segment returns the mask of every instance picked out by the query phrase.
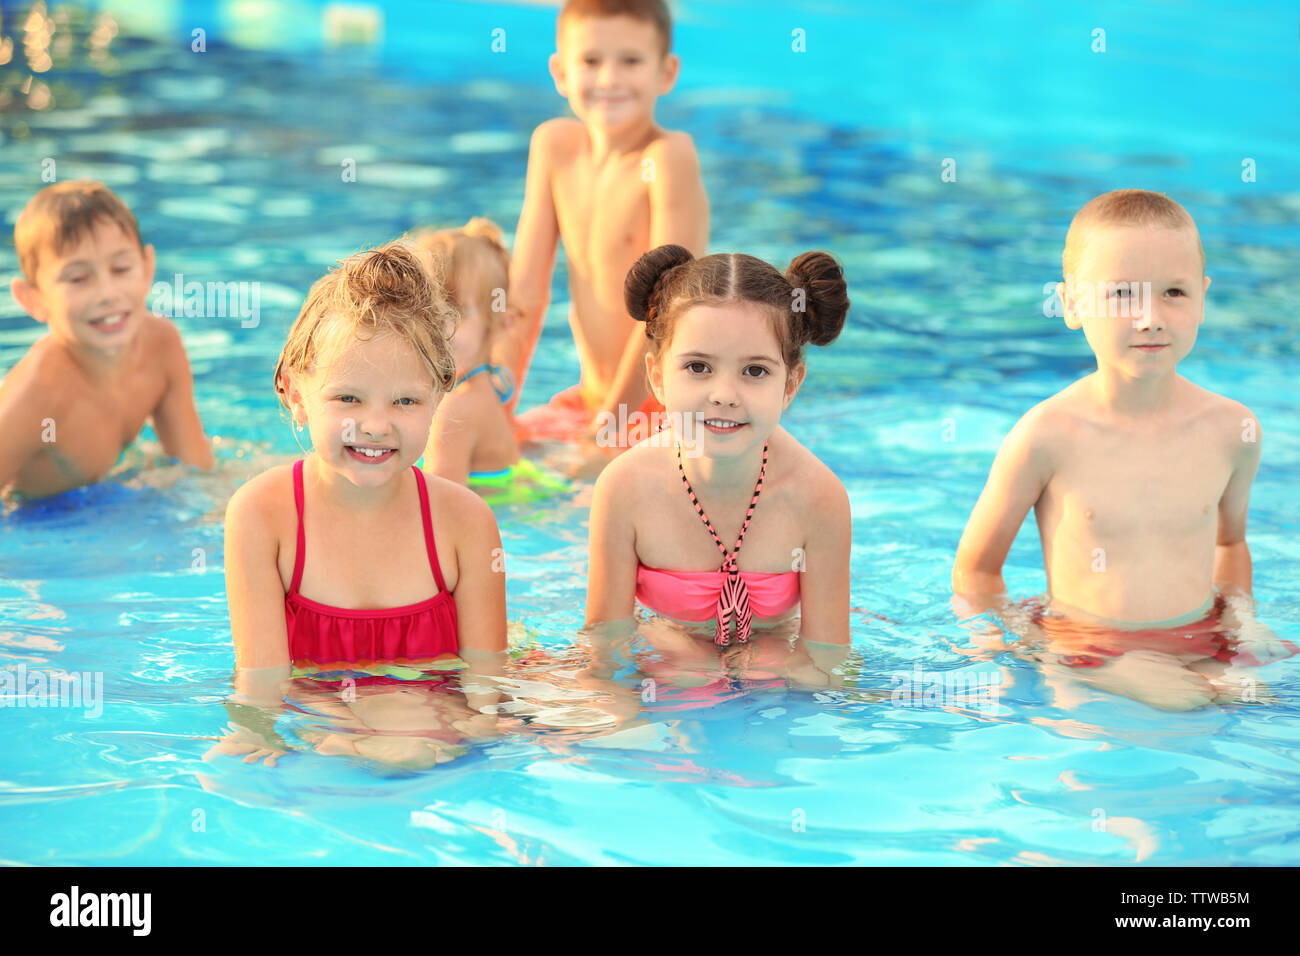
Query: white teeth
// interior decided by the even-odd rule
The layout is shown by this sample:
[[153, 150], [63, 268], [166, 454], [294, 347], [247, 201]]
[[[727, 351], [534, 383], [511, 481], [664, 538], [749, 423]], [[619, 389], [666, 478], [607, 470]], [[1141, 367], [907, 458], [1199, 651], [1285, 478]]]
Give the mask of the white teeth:
[[353, 446], [349, 446], [354, 451], [362, 453], [369, 457], [380, 457], [393, 449], [377, 449], [365, 448]]
[[717, 427], [739, 427], [740, 423], [727, 420], [710, 419], [705, 421], [705, 424]]

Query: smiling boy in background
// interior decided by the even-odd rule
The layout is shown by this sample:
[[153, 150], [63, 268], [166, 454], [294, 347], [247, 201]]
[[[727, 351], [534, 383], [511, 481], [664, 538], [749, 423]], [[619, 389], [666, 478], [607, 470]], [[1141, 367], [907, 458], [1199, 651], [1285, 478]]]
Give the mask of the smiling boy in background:
[[596, 432], [605, 417], [662, 411], [645, 382], [647, 343], [643, 328], [628, 315], [622, 294], [628, 270], [641, 254], [661, 245], [678, 244], [701, 256], [708, 241], [708, 204], [694, 144], [688, 134], [663, 130], [654, 120], [655, 100], [673, 89], [680, 62], [671, 52], [671, 20], [664, 0], [568, 0], [558, 18], [556, 51], [549, 63], [557, 91], [565, 97], [577, 118], [557, 118], [541, 123], [531, 138], [524, 205], [518, 222], [508, 301], [524, 316], [501, 355], [521, 388], [544, 322], [558, 240], [563, 239], [568, 267], [571, 325], [581, 367], [581, 383], [555, 396], [549, 404], [519, 417], [521, 437], [575, 439]]
[[27, 313], [50, 329], [0, 381], [0, 491], [12, 490], [27, 496], [49, 496], [100, 480], [150, 419], [165, 452], [185, 463], [210, 470], [215, 461], [195, 407], [189, 363], [178, 330], [169, 320], [150, 314], [144, 305], [154, 274], [154, 249], [142, 243], [137, 221], [126, 204], [101, 183], [79, 180], [46, 186], [29, 201], [15, 223], [15, 244], [22, 274], [11, 281], [12, 296]]

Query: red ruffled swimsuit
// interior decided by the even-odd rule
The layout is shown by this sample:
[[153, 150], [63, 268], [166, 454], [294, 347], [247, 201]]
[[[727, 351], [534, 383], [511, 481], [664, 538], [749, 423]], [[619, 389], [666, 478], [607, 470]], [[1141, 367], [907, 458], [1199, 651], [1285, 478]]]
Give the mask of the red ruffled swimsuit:
[[439, 592], [427, 600], [411, 605], [386, 609], [353, 609], [333, 607], [304, 598], [299, 592], [305, 559], [303, 460], [294, 465], [294, 492], [298, 519], [295, 564], [291, 584], [285, 599], [289, 654], [295, 664], [325, 665], [376, 662], [404, 664], [458, 654], [456, 607], [451, 593], [447, 590], [439, 566], [432, 527], [428, 493], [423, 474], [414, 467], [428, 560]]

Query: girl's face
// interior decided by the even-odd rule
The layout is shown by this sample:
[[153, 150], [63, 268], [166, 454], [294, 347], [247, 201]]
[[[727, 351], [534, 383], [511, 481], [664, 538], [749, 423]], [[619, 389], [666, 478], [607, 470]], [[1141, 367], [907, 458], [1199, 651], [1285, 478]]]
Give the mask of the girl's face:
[[675, 428], [680, 421], [684, 427], [683, 441], [698, 440], [701, 454], [713, 458], [733, 458], [763, 445], [778, 424], [782, 413], [796, 393], [804, 375], [803, 365], [788, 370], [772, 327], [771, 310], [745, 302], [722, 305], [699, 305], [688, 308], [676, 320], [670, 340], [657, 359], [650, 355], [646, 362], [652, 390], [663, 404]]
[[313, 446], [321, 461], [357, 486], [380, 486], [417, 462], [426, 445], [438, 399], [430, 372], [415, 350], [405, 341], [392, 334], [381, 334], [366, 342], [354, 338], [327, 367], [292, 376], [288, 393], [295, 421], [309, 429]]

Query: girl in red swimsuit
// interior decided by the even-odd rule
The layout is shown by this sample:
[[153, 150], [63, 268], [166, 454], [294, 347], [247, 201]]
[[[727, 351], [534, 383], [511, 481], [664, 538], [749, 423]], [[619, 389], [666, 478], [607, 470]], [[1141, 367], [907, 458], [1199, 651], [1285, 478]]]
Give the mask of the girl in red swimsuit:
[[290, 332], [274, 378], [278, 395], [299, 428], [309, 432], [313, 450], [301, 461], [271, 469], [240, 488], [229, 503], [226, 520], [226, 581], [236, 658], [239, 669], [299, 667], [318, 671], [373, 664], [418, 667], [470, 651], [501, 652], [506, 646], [505, 588], [498, 529], [491, 510], [478, 495], [458, 484], [423, 474], [414, 467], [426, 445], [435, 408], [455, 379], [455, 360], [447, 340], [457, 318], [443, 290], [410, 246], [393, 242], [349, 259], [315, 284]]
[[804, 380], [803, 346], [830, 344], [842, 329], [849, 305], [843, 273], [832, 256], [824, 252], [803, 253], [783, 273], [754, 257], [739, 254], [713, 255], [697, 260], [681, 246], [663, 246], [642, 256], [627, 276], [625, 290], [628, 313], [645, 324], [651, 347], [646, 369], [654, 396], [665, 405], [666, 429], [613, 460], [596, 483], [591, 514], [587, 624], [630, 618], [635, 601], [665, 617], [706, 626], [717, 645], [748, 643], [755, 627], [799, 612], [799, 632], [803, 640], [846, 647], [849, 641], [850, 509], [847, 493], [835, 474], [780, 426], [780, 418]]

